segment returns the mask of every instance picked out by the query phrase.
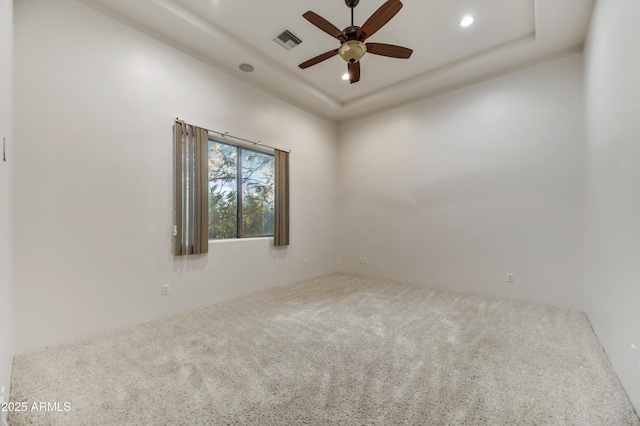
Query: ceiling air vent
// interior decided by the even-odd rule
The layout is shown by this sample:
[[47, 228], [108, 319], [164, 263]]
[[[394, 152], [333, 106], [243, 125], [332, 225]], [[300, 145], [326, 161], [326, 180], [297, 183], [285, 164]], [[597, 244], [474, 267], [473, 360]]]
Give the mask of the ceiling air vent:
[[275, 42], [286, 49], [286, 50], [290, 50], [302, 43], [302, 40], [301, 40], [289, 30], [285, 30], [273, 39], [274, 43]]

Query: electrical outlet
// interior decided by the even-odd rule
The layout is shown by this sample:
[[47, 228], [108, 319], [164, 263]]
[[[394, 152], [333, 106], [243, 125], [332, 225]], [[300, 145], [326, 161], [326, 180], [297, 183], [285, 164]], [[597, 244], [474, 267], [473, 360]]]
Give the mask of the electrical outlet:
[[369, 264], [368, 263], [368, 259], [369, 258], [365, 257], [363, 259], [365, 265]]
[[162, 287], [162, 295], [165, 296], [170, 294], [170, 291], [169, 284], [163, 284]]
[[512, 283], [514, 282], [514, 274], [512, 273], [507, 273], [506, 276], [507, 282]]
[[308, 267], [309, 265], [309, 259], [305, 259], [305, 267]]

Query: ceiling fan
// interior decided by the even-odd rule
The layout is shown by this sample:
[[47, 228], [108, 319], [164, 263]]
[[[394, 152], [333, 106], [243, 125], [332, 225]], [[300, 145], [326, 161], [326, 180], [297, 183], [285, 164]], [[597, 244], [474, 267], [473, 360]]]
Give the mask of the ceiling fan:
[[323, 18], [311, 11], [306, 12], [303, 17], [320, 29], [338, 40], [342, 44], [339, 48], [322, 54], [299, 65], [302, 70], [315, 65], [336, 55], [340, 55], [348, 64], [348, 76], [351, 84], [358, 82], [360, 78], [360, 59], [367, 53], [395, 58], [408, 59], [414, 51], [405, 47], [380, 43], [364, 43], [364, 41], [375, 33], [397, 14], [403, 6], [400, 0], [388, 0], [360, 27], [354, 25], [354, 8], [358, 5], [360, 0], [345, 0], [346, 5], [351, 9], [351, 25], [342, 31]]

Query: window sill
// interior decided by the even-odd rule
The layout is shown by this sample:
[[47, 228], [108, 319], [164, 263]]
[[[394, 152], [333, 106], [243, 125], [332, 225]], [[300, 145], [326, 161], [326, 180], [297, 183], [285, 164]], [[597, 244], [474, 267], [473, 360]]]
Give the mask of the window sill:
[[219, 239], [212, 239], [208, 240], [209, 244], [234, 243], [232, 242], [254, 241], [273, 240], [274, 236], [267, 236], [263, 237], [251, 237], [241, 238]]

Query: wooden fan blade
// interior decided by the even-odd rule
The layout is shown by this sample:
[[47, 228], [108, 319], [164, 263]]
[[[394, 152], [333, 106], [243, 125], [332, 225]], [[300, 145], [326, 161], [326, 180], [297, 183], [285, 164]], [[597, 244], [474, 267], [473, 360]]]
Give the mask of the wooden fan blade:
[[325, 19], [315, 13], [311, 11], [309, 11], [302, 15], [306, 19], [311, 23], [323, 31], [335, 38], [343, 42], [347, 40], [347, 36], [340, 30], [332, 24]]
[[334, 56], [338, 54], [338, 49], [337, 49], [330, 51], [317, 56], [299, 65], [300, 69], [304, 69], [319, 63]]
[[354, 63], [348, 63], [348, 72], [351, 84], [358, 82], [360, 79], [360, 62], [356, 62]]
[[398, 0], [389, 0], [381, 6], [361, 27], [356, 34], [357, 38], [362, 41], [371, 36], [376, 32], [397, 14], [404, 5]]
[[384, 56], [395, 58], [407, 59], [413, 54], [413, 50], [408, 48], [394, 45], [379, 43], [366, 43], [368, 53]]

